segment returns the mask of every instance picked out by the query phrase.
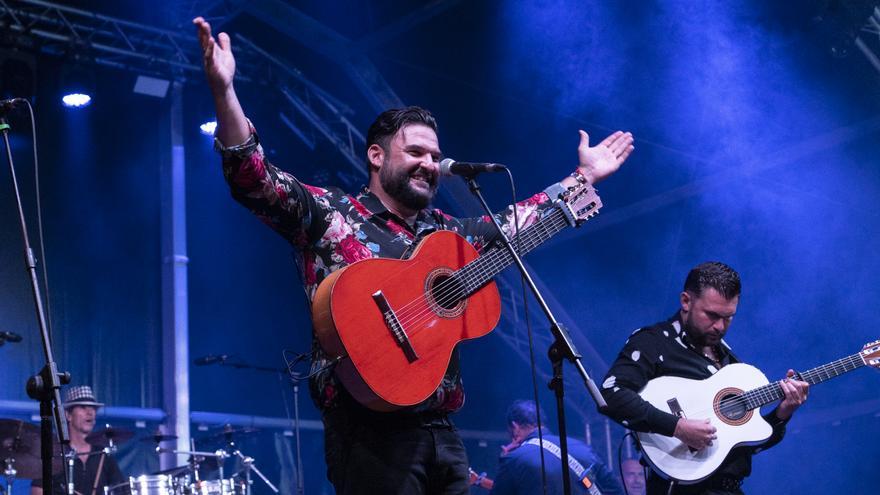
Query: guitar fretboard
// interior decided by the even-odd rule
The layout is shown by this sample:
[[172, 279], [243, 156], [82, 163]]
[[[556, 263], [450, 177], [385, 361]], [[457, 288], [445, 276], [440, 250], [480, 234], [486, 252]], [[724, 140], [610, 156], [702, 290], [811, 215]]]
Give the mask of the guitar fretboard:
[[[856, 369], [866, 365], [860, 353], [854, 354], [801, 373], [799, 378], [812, 386]], [[784, 394], [778, 382], [773, 382], [746, 392], [742, 395], [748, 410], [756, 409], [766, 404], [782, 399]]]
[[[514, 262], [510, 252], [502, 246], [493, 248], [455, 272], [454, 276], [459, 282], [464, 291], [460, 298], [467, 297], [485, 284], [504, 269]], [[560, 206], [556, 206], [534, 224], [522, 231], [511, 240], [519, 255], [521, 256], [529, 252], [569, 225], [567, 220]]]

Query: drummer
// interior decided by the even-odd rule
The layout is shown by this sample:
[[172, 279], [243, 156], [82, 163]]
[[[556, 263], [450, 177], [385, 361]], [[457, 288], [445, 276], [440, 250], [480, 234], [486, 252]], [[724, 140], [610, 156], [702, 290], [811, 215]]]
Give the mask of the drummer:
[[[73, 473], [74, 492], [78, 495], [103, 495], [105, 486], [113, 486], [126, 481], [115, 460], [102, 451], [102, 446], [89, 444], [85, 438], [94, 430], [97, 410], [105, 404], [97, 402], [94, 393], [89, 385], [71, 387], [67, 390], [64, 402], [65, 415], [68, 422], [71, 448], [76, 452]], [[66, 494], [68, 490], [64, 483], [65, 478], [63, 473], [53, 476], [54, 494]], [[31, 495], [43, 495], [42, 479], [37, 479], [32, 482]], [[65, 470], [69, 469], [65, 462]]]

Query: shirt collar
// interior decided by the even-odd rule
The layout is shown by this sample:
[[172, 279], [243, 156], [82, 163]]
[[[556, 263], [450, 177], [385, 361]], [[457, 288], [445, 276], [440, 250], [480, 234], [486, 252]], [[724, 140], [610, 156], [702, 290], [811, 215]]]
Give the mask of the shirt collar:
[[361, 190], [356, 199], [375, 215], [385, 218], [390, 217], [394, 218], [403, 226], [420, 235], [429, 233], [438, 229], [437, 221], [433, 214], [431, 208], [426, 208], [419, 211], [416, 217], [415, 225], [411, 226], [403, 219], [389, 210], [375, 194], [365, 184]]
[[[687, 333], [684, 328], [684, 324], [681, 318], [681, 312], [677, 310], [674, 315], [667, 320], [673, 326], [682, 342], [686, 344], [690, 348], [702, 355], [703, 353], [702, 349], [698, 349], [691, 343]], [[722, 339], [719, 345], [715, 347], [716, 351], [720, 360], [724, 361], [730, 353], [730, 349], [726, 342]]]

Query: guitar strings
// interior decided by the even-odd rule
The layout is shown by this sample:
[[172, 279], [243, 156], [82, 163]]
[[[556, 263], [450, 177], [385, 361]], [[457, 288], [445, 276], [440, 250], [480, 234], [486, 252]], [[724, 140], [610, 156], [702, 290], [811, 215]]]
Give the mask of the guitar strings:
[[[456, 271], [450, 278], [439, 283], [434, 289], [434, 303], [442, 307], [449, 305], [478, 289], [501, 269], [509, 264], [513, 256], [505, 249], [496, 248], [486, 255], [475, 260]], [[525, 241], [523, 250], [524, 254], [560, 230], [568, 223], [561, 211], [557, 209], [520, 232]], [[423, 294], [401, 307], [398, 320], [408, 335], [414, 335], [425, 327], [420, 327], [436, 315], [433, 307], [427, 303], [427, 299]], [[551, 233], [547, 226], [552, 226], [556, 230]], [[485, 281], [477, 284], [484, 277]]]
[[[489, 253], [474, 260], [455, 272], [447, 279], [436, 285], [433, 290], [435, 303], [442, 307], [455, 302], [456, 298], [460, 298], [480, 286], [476, 284], [477, 280], [470, 274], [474, 269], [486, 266], [489, 270], [482, 269], [483, 275], [505, 264], [505, 260], [498, 257], [508, 253], [502, 249], [493, 249]], [[422, 315], [425, 310], [433, 312], [431, 308], [426, 306], [426, 299], [423, 295], [398, 308], [395, 313], [402, 325], [405, 320], [407, 325], [411, 325], [415, 319]], [[521, 234], [525, 239], [527, 248], [522, 251], [533, 248], [532, 241], [536, 240], [532, 234], [537, 232], [540, 237], [537, 226], [557, 220], [548, 216], [521, 230]], [[419, 311], [422, 314], [412, 315], [413, 310]], [[411, 307], [418, 303], [424, 303], [415, 308]], [[503, 250], [503, 254], [498, 253]]]
[[[718, 402], [718, 408], [713, 407], [711, 412], [719, 412], [727, 406], [740, 405], [749, 411], [784, 397], [784, 393], [780, 385], [781, 381], [775, 381]], [[866, 365], [860, 353], [857, 353], [837, 360], [822, 366], [800, 373], [801, 378], [809, 384], [814, 385], [847, 372], [852, 371]], [[692, 416], [704, 416], [711, 411], [704, 409], [690, 412]]]
[[[482, 265], [488, 265], [488, 268], [493, 269], [504, 265], [504, 259], [498, 259], [497, 253], [504, 249], [492, 249], [489, 253], [474, 260], [452, 274], [450, 278], [441, 282], [434, 287], [435, 301], [442, 306], [454, 302], [456, 297], [461, 295], [460, 290], [463, 284], [465, 289], [468, 293], [470, 286], [474, 286], [476, 280], [469, 273]], [[557, 210], [524, 229], [517, 228], [525, 238], [528, 247], [525, 251], [534, 247], [530, 242], [535, 240], [531, 234], [538, 231], [535, 227], [557, 219], [551, 217]], [[411, 308], [412, 304], [425, 302], [426, 297], [419, 297], [395, 310], [399, 321], [406, 319], [412, 320]], [[489, 249], [489, 245], [480, 250], [484, 252]], [[492, 270], [484, 270], [484, 274]], [[417, 310], [425, 309], [420, 306]], [[478, 288], [480, 284], [473, 289]]]
[[[498, 272], [500, 268], [510, 263], [511, 254], [503, 249], [493, 249], [490, 253], [461, 268], [452, 275], [458, 275], [444, 281], [435, 287], [435, 304], [441, 306], [450, 305], [484, 284], [475, 275], [483, 276], [487, 282], [491, 275]], [[425, 297], [421, 296], [403, 307], [411, 306], [398, 317], [398, 321], [404, 326], [404, 320], [410, 329], [404, 329], [410, 334], [414, 335], [423, 329], [422, 325], [435, 316], [434, 308], [429, 305]], [[545, 227], [543, 235], [541, 231], [548, 223], [553, 224], [557, 232], [565, 225], [549, 215], [537, 223], [532, 225], [522, 231], [526, 244], [525, 252], [537, 245], [534, 241], [542, 241], [541, 237], [545, 236], [549, 233]], [[421, 303], [418, 307], [411, 308], [412, 302]], [[415, 315], [411, 314], [414, 310], [419, 312]], [[537, 234], [537, 240], [533, 234]]]

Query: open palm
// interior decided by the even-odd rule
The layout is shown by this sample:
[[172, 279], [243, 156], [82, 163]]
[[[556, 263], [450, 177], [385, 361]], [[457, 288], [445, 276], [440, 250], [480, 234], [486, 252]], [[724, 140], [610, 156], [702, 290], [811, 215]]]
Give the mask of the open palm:
[[215, 41], [212, 35], [210, 24], [201, 17], [193, 19], [193, 24], [197, 26], [199, 40], [203, 53], [203, 60], [205, 72], [209, 83], [214, 90], [222, 90], [231, 86], [234, 77], [236, 65], [231, 48], [231, 41], [227, 33], [220, 33]]
[[593, 147], [589, 146], [589, 134], [580, 130], [581, 139], [578, 147], [579, 171], [593, 183], [597, 183], [606, 178], [618, 170], [634, 149], [632, 133], [619, 131], [610, 135], [597, 145]]

